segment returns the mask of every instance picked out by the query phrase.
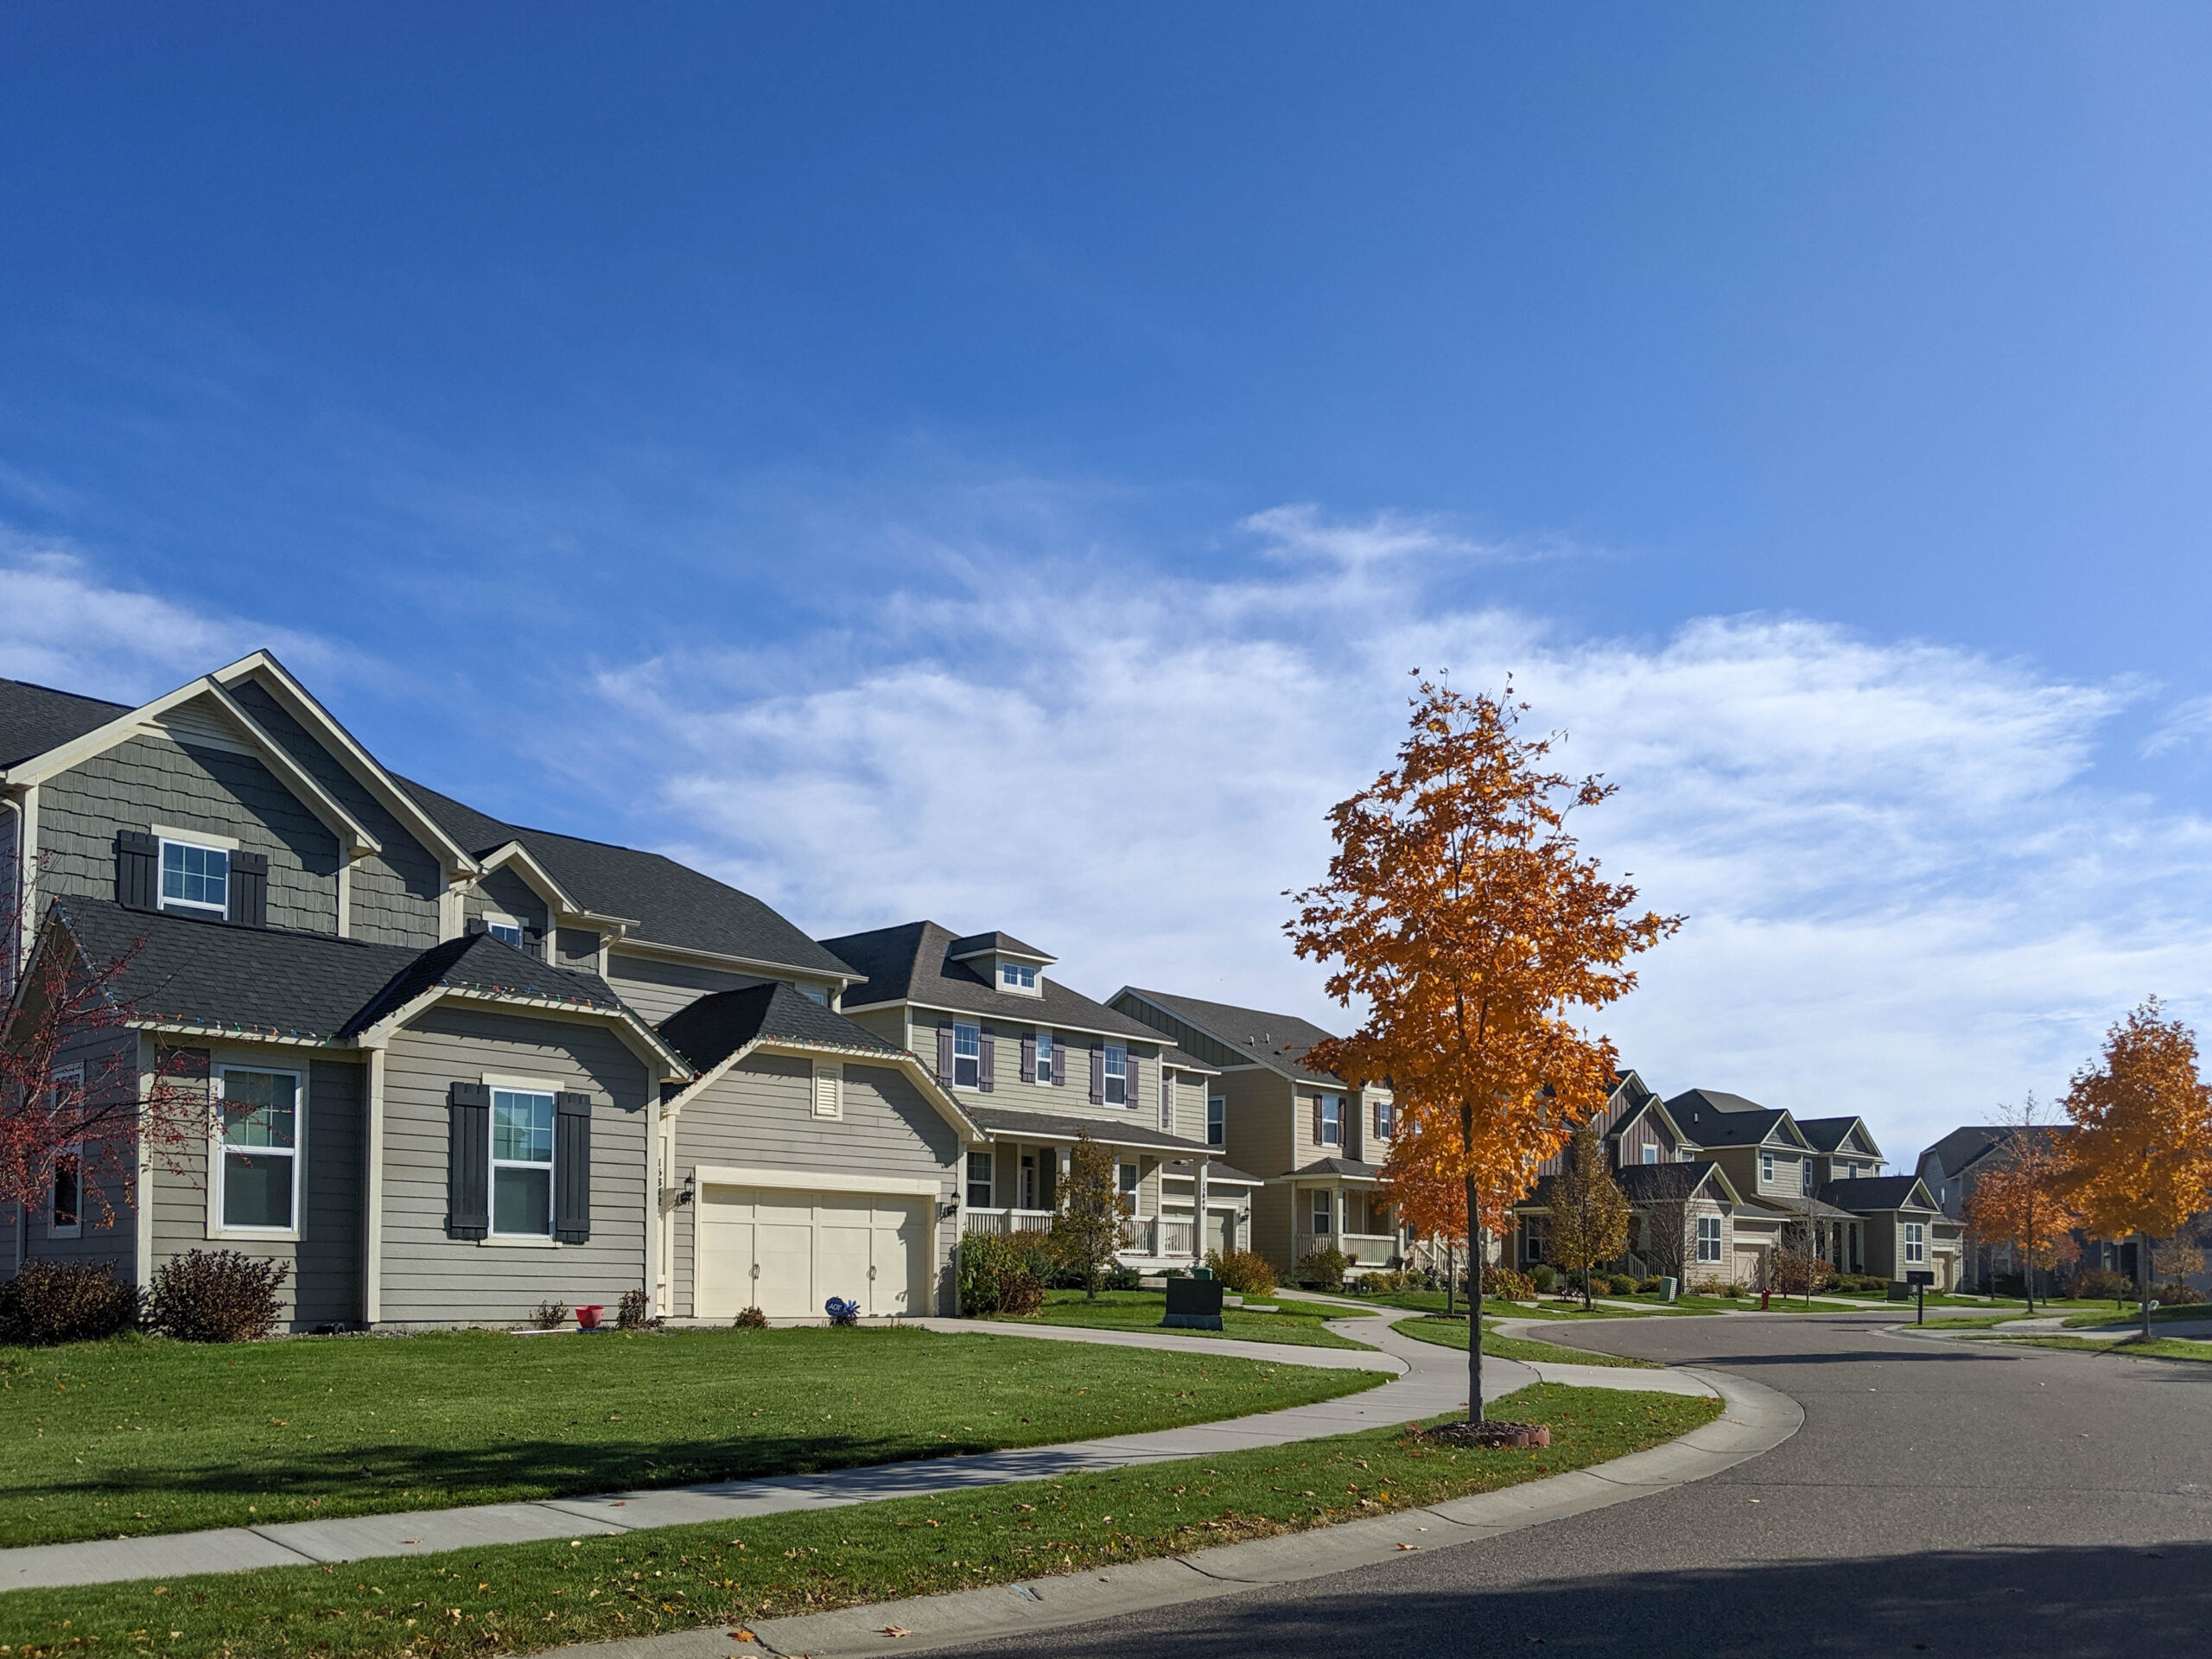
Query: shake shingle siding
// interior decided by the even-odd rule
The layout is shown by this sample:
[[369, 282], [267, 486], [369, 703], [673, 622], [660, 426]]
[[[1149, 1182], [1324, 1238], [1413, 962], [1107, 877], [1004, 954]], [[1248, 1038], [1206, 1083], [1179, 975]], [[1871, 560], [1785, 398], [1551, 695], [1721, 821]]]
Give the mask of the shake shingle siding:
[[477, 918], [490, 912], [502, 913], [541, 933], [550, 925], [546, 906], [527, 882], [510, 868], [491, 871], [464, 895], [464, 916]]
[[[646, 1215], [645, 1067], [620, 1040], [602, 1027], [439, 1008], [395, 1036], [388, 1052], [385, 1077], [383, 1318], [394, 1325], [509, 1324], [524, 1321], [543, 1300], [616, 1306], [624, 1291], [642, 1285]], [[592, 1093], [592, 1237], [584, 1244], [537, 1245], [455, 1240], [447, 1236], [449, 1086], [455, 1081], [477, 1082], [487, 1072], [547, 1079], [554, 1087]]]
[[156, 823], [238, 839], [244, 849], [270, 858], [266, 920], [273, 926], [334, 934], [338, 847], [333, 835], [258, 760], [245, 755], [140, 736], [44, 782], [40, 790], [40, 842], [49, 861], [41, 885], [46, 898], [70, 893], [111, 899], [116, 896], [116, 835], [118, 828], [145, 831]]
[[[955, 1196], [960, 1149], [956, 1131], [905, 1076], [888, 1065], [851, 1064], [843, 1065], [843, 1117], [827, 1121], [812, 1116], [812, 1062], [793, 1057], [759, 1055], [739, 1064], [684, 1108], [676, 1122], [676, 1185], [701, 1165], [936, 1179], [945, 1199]], [[696, 1203], [677, 1210], [671, 1287], [674, 1313], [688, 1316], [694, 1311]], [[954, 1223], [931, 1223], [937, 1231], [932, 1262], [939, 1313], [950, 1308], [947, 1281], [955, 1237]]]
[[247, 680], [232, 688], [232, 694], [285, 751], [383, 845], [383, 852], [356, 861], [351, 878], [351, 937], [376, 942], [425, 947], [438, 941], [438, 898], [444, 884], [437, 859], [261, 687]]

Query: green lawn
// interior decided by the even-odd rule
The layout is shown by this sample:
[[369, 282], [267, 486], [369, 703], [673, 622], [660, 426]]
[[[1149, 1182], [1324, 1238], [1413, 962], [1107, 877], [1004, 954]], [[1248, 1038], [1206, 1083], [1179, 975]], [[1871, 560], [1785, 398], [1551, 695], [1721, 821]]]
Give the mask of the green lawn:
[[901, 1330], [816, 1328], [589, 1336], [457, 1332], [397, 1338], [321, 1338], [218, 1347], [132, 1338], [44, 1350], [0, 1349], [0, 1546], [533, 1498], [816, 1470], [1163, 1428], [1339, 1396], [1385, 1381], [1379, 1373], [1283, 1366], [1235, 1357]]
[[[1165, 1311], [1165, 1294], [1155, 1291], [1103, 1291], [1095, 1302], [1087, 1300], [1080, 1290], [1049, 1291], [1040, 1313], [1015, 1321], [1118, 1330], [1159, 1331]], [[1313, 1346], [1357, 1349], [1363, 1346], [1325, 1329], [1325, 1319], [1343, 1316], [1348, 1310], [1286, 1301], [1276, 1311], [1249, 1311], [1239, 1307], [1224, 1308], [1223, 1332], [1190, 1332], [1185, 1334]]]
[[2161, 1358], [2202, 1362], [2212, 1360], [2212, 1342], [2183, 1338], [2131, 1339], [2119, 1342], [2101, 1341], [2082, 1337], [2050, 1333], [2023, 1336], [1996, 1334], [1967, 1339], [2014, 1345], [2030, 1345], [2085, 1352], [2111, 1354], [2127, 1358]]
[[[2139, 1303], [2115, 1311], [2106, 1310], [2100, 1305], [2098, 1312], [2073, 1314], [2063, 1320], [2066, 1328], [2074, 1329], [2121, 1325], [2139, 1325], [2141, 1317]], [[2153, 1325], [2162, 1323], [2212, 1321], [2212, 1304], [2184, 1304], [2153, 1308], [2149, 1314]]]
[[[1661, 1369], [1654, 1362], [1596, 1352], [1530, 1339], [1497, 1335], [1495, 1322], [1485, 1319], [1482, 1352], [1487, 1356], [1516, 1360], [1649, 1369]], [[1467, 1319], [1432, 1315], [1397, 1321], [1392, 1328], [1408, 1336], [1465, 1351], [1467, 1341]]]
[[516, 1653], [1027, 1580], [1082, 1571], [1418, 1506], [1575, 1469], [1670, 1440], [1713, 1419], [1720, 1402], [1707, 1398], [1537, 1386], [1495, 1404], [1497, 1415], [1549, 1423], [1553, 1446], [1538, 1451], [1429, 1448], [1394, 1429], [1051, 1481], [588, 1540], [495, 1547], [421, 1557], [0, 1594], [0, 1641], [20, 1659], [152, 1650], [181, 1659], [220, 1656], [439, 1659]]

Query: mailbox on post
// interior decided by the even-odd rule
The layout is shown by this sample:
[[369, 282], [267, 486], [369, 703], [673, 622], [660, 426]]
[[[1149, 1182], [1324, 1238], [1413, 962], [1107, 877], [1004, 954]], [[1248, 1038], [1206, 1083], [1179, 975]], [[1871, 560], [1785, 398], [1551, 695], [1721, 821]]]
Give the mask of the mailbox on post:
[[1931, 1269], [1909, 1269], [1905, 1275], [1906, 1282], [1913, 1287], [1916, 1302], [1916, 1325], [1924, 1325], [1924, 1290], [1935, 1282], [1935, 1275]]

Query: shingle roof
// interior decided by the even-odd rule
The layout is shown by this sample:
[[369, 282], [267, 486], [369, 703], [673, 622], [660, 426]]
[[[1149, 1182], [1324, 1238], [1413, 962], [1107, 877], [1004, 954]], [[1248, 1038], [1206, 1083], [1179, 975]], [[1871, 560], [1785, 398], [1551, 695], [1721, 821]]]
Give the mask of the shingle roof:
[[1292, 1177], [1334, 1176], [1370, 1180], [1379, 1178], [1382, 1173], [1382, 1166], [1338, 1157], [1323, 1158], [1289, 1173]]
[[1334, 1035], [1297, 1016], [1220, 1003], [1131, 986], [1130, 993], [1154, 1004], [1251, 1060], [1301, 1081], [1341, 1083], [1333, 1074], [1305, 1068], [1300, 1057], [1314, 1045]]
[[53, 913], [96, 961], [125, 963], [114, 989], [135, 1016], [162, 1023], [317, 1042], [342, 1041], [428, 989], [442, 987], [621, 1013], [624, 1006], [602, 980], [548, 965], [488, 935], [467, 936], [424, 950], [281, 930], [246, 928], [182, 914], [134, 911], [106, 900], [67, 896], [55, 901]]
[[994, 1136], [1030, 1135], [1053, 1140], [1071, 1140], [1085, 1131], [1095, 1140], [1107, 1144], [1169, 1150], [1186, 1154], [1204, 1153], [1202, 1145], [1134, 1123], [979, 1105], [963, 1091], [960, 1103], [970, 1121]]
[[1903, 1175], [1829, 1181], [1820, 1188], [1816, 1197], [1847, 1213], [1858, 1215], [1902, 1208], [1914, 1204], [1912, 1194], [1916, 1187], [1922, 1189], [1923, 1198], [1915, 1207], [1935, 1208], [1916, 1175]]
[[995, 931], [959, 938], [952, 942], [950, 955], [960, 957], [995, 952], [1011, 956], [1034, 958], [1044, 963], [1057, 962], [1056, 958], [1004, 932]]
[[1695, 1145], [1755, 1145], [1765, 1141], [1789, 1114], [1782, 1109], [1767, 1109], [1739, 1096], [1702, 1089], [1688, 1090], [1663, 1103], [1684, 1135]]
[[[1236, 1169], [1217, 1160], [1209, 1160], [1205, 1165], [1209, 1181], [1224, 1181], [1255, 1186], [1266, 1185], [1262, 1179]], [[1184, 1159], [1163, 1162], [1161, 1168], [1165, 1174], [1189, 1179], [1194, 1178], [1195, 1160]]]
[[[1799, 1130], [1817, 1151], [1834, 1154], [1854, 1127], [1860, 1128], [1863, 1138], [1872, 1148], [1874, 1145], [1871, 1131], [1865, 1129], [1862, 1119], [1853, 1116], [1822, 1118], [1798, 1118], [1795, 1120]], [[1878, 1147], [1874, 1147], [1875, 1155], [1879, 1155]]]
[[850, 1009], [899, 1001], [990, 1015], [1010, 1021], [1165, 1044], [1164, 1034], [1082, 995], [1049, 976], [1040, 976], [1038, 994], [1004, 991], [965, 963], [950, 960], [957, 940], [950, 930], [932, 922], [920, 921], [821, 941], [822, 947], [867, 976], [864, 983], [847, 988], [842, 1001]]
[[[1686, 1201], [1711, 1182], [1730, 1192], [1725, 1173], [1713, 1160], [1622, 1166], [1611, 1172], [1631, 1205], [1646, 1205], [1657, 1202]], [[1526, 1196], [1516, 1203], [1514, 1208], [1549, 1209], [1555, 1174], [1541, 1175]]]
[[481, 855], [510, 842], [520, 842], [577, 902], [597, 912], [634, 920], [639, 940], [841, 977], [850, 971], [845, 964], [764, 902], [664, 855], [504, 823], [410, 779], [399, 782], [435, 820], [473, 854]]
[[1819, 1192], [1808, 1198], [1802, 1197], [1795, 1198], [1758, 1195], [1747, 1196], [1745, 1203], [1783, 1220], [1854, 1220], [1859, 1212], [1830, 1203]]
[[757, 1039], [895, 1057], [905, 1051], [784, 984], [773, 983], [705, 995], [669, 1017], [658, 1027], [661, 1036], [702, 1072]]
[[9, 766], [48, 751], [110, 722], [130, 711], [130, 705], [99, 700], [25, 682], [0, 679], [0, 766]]

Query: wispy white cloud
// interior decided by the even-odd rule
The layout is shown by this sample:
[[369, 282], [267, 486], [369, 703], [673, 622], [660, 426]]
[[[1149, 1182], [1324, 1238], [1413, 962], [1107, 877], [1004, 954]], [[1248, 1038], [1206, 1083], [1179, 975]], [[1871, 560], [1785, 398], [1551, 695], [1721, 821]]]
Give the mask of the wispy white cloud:
[[1121, 579], [1109, 564], [963, 544], [954, 588], [889, 602], [809, 654], [689, 652], [607, 671], [599, 683], [652, 777], [667, 841], [823, 932], [930, 916], [961, 930], [1002, 925], [1060, 954], [1070, 982], [1100, 995], [1127, 981], [1334, 1016], [1281, 938], [1285, 890], [1314, 880], [1328, 855], [1322, 812], [1388, 760], [1416, 666], [1491, 686], [1511, 672], [1542, 724], [1568, 729], [1567, 761], [1622, 785], [1584, 831], [1612, 868], [1633, 871], [1650, 903], [1692, 916], [1685, 935], [1648, 959], [1644, 987], [1611, 1022], [1626, 1052], [1662, 1090], [1719, 1085], [1812, 1114], [1865, 1111], [1895, 1158], [2029, 1087], [2050, 1090], [2122, 1006], [2156, 988], [2186, 1009], [2212, 972], [2212, 834], [2202, 822], [2099, 791], [2090, 763], [2126, 686], [2073, 683], [1937, 643], [1878, 641], [1798, 618], [1707, 618], [1658, 640], [1567, 639], [1537, 618], [1442, 601], [1422, 571], [1480, 550], [1413, 518], [1332, 525], [1304, 507], [1254, 516], [1245, 526], [1311, 557], [1242, 580]]

